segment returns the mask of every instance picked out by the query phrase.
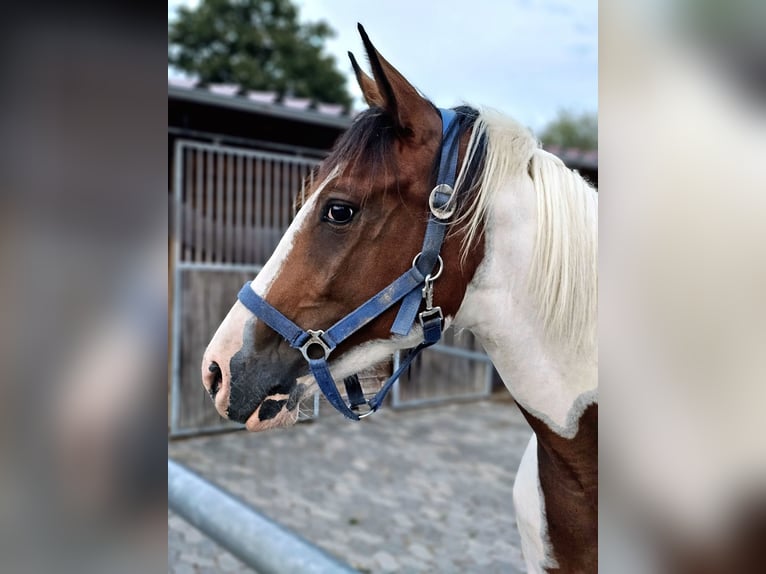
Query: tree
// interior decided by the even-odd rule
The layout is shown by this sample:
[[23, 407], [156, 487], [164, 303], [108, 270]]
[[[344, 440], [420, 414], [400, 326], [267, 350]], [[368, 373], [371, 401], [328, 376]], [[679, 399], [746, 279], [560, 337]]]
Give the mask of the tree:
[[584, 150], [596, 150], [598, 146], [598, 122], [596, 113], [585, 112], [579, 115], [567, 110], [561, 110], [555, 119], [542, 130], [540, 137], [542, 143], [549, 146], [553, 145]]
[[298, 9], [288, 0], [202, 0], [196, 9], [180, 8], [176, 19], [168, 25], [168, 61], [170, 65], [197, 76], [202, 84], [217, 83], [237, 84], [244, 90], [276, 91], [280, 97], [287, 95], [309, 98], [317, 101], [342, 104], [348, 109], [352, 100], [346, 88], [344, 75], [337, 70], [333, 56], [323, 53], [323, 42], [335, 33], [325, 21], [303, 24], [298, 21]]

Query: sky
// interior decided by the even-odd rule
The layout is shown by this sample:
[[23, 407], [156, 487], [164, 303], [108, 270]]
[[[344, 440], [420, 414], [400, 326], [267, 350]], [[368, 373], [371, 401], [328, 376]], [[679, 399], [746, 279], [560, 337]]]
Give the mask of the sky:
[[[537, 130], [554, 118], [560, 109], [595, 112], [598, 106], [598, 0], [392, 0], [372, 2], [360, 0], [297, 0], [303, 21], [326, 20], [338, 34], [326, 42], [326, 50], [335, 57], [339, 69], [347, 75], [349, 89], [356, 99], [355, 107], [364, 108], [347, 55], [349, 49], [365, 67], [366, 59], [355, 24], [362, 23], [378, 51], [437, 106], [448, 107], [464, 103], [494, 107]], [[170, 0], [168, 12], [170, 18], [178, 5], [195, 6], [198, 0]]]

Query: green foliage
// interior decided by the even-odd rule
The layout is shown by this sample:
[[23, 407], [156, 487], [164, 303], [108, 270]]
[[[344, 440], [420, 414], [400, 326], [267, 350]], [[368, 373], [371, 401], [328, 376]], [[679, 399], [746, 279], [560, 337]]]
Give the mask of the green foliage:
[[298, 21], [298, 9], [288, 0], [202, 0], [196, 9], [180, 8], [176, 19], [168, 25], [168, 61], [170, 65], [197, 76], [202, 83], [227, 83], [239, 85], [244, 90], [276, 91], [281, 97], [287, 94], [297, 97], [304, 97], [323, 102], [342, 104], [348, 108], [351, 104], [351, 98], [345, 86], [345, 77], [336, 69], [334, 57], [323, 53], [323, 42], [335, 33], [325, 21], [303, 24]]
[[544, 145], [549, 146], [554, 145], [569, 148], [576, 148], [582, 150], [596, 150], [598, 146], [598, 120], [596, 114], [587, 112], [578, 114], [565, 110], [561, 110], [555, 119], [544, 128], [539, 136]]

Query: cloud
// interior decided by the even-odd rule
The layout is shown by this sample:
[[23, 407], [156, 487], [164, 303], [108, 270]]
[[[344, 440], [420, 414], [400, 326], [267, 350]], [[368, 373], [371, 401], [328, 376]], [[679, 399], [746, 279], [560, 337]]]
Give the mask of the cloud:
[[386, 58], [438, 105], [452, 105], [463, 101], [496, 107], [534, 128], [542, 127], [561, 108], [596, 110], [597, 104], [597, 4], [595, 0], [573, 1], [501, 3], [479, 0], [468, 3], [461, 0], [442, 0], [437, 11], [426, 3], [392, 0], [386, 3], [358, 3], [351, 0], [302, 0], [302, 15], [306, 20], [325, 19], [336, 29], [339, 35], [328, 44], [328, 49], [335, 54], [342, 69], [347, 69], [350, 82], [354, 82], [346, 63], [345, 52], [350, 49], [357, 54], [363, 51], [356, 30], [357, 20], [364, 24], [374, 43]]

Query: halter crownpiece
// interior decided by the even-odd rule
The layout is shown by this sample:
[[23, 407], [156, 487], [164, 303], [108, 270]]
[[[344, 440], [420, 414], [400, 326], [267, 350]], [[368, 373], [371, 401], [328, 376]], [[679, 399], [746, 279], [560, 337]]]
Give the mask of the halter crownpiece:
[[[428, 198], [430, 213], [422, 248], [407, 271], [381, 291], [326, 330], [304, 330], [254, 292], [249, 282], [245, 283], [238, 295], [239, 302], [286, 340], [291, 347], [300, 351], [317, 383], [327, 400], [342, 414], [351, 420], [358, 420], [376, 412], [393, 384], [421, 351], [439, 341], [442, 335], [443, 319], [441, 308], [433, 305], [433, 282], [442, 274], [443, 266], [440, 253], [447, 227], [445, 221], [453, 215], [456, 207], [455, 186], [459, 145], [459, 123], [453, 110], [439, 109], [442, 120], [442, 136], [439, 167], [436, 184]], [[417, 317], [423, 329], [423, 341], [413, 348], [375, 396], [366, 402], [357, 376], [347, 377], [344, 382], [350, 402], [350, 406], [344, 401], [330, 372], [327, 360], [336, 346], [400, 301], [401, 305], [390, 331], [397, 335], [408, 335]], [[370, 408], [365, 413], [356, 412], [364, 403]], [[426, 303], [424, 311], [418, 313], [422, 299]]]

